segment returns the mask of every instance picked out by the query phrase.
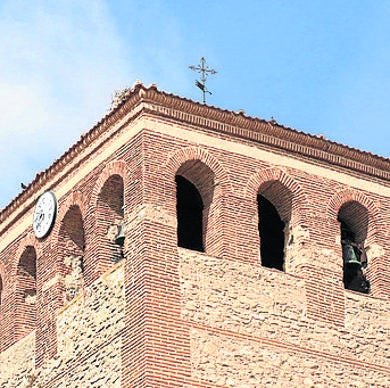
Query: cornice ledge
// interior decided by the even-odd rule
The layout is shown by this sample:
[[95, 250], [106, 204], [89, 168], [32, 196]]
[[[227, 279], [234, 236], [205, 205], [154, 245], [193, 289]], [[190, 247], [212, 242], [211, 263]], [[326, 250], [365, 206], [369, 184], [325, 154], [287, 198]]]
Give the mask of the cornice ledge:
[[211, 129], [267, 144], [271, 146], [290, 151], [315, 159], [323, 161], [362, 173], [366, 175], [377, 177], [381, 179], [390, 180], [390, 160], [386, 158], [353, 148], [325, 139], [321, 136], [311, 135], [279, 124], [275, 122], [247, 116], [240, 112], [234, 112], [198, 103], [159, 91], [156, 89], [147, 94], [150, 111], [163, 116], [186, 122], [193, 125], [201, 125]]
[[170, 96], [161, 99], [160, 91], [155, 94], [149, 94], [147, 109], [150, 113], [180, 121], [191, 125], [200, 126], [219, 132], [225, 133], [258, 142], [305, 156], [317, 160], [325, 162], [359, 172], [369, 176], [373, 176], [381, 179], [390, 180], [390, 160], [345, 146], [325, 139], [319, 136], [311, 135], [271, 122], [260, 119], [248, 117], [242, 114], [224, 110]]
[[50, 166], [42, 172], [37, 173], [34, 179], [29, 186], [0, 211], [0, 224], [16, 209], [29, 198], [36, 196], [40, 189], [73, 159], [100, 137], [105, 131], [137, 107], [142, 102], [148, 102], [144, 106], [140, 105], [140, 110], [151, 109], [156, 106], [156, 113], [195, 125], [201, 125], [216, 131], [233, 135], [250, 140], [264, 143], [277, 148], [288, 150], [316, 159], [325, 161], [383, 179], [390, 180], [390, 160], [379, 156], [324, 139], [319, 136], [311, 135], [273, 122], [247, 116], [241, 112], [234, 112], [203, 104], [171, 94], [159, 91], [154, 83], [147, 87], [137, 81], [133, 87], [126, 92], [120, 103], [96, 124]]

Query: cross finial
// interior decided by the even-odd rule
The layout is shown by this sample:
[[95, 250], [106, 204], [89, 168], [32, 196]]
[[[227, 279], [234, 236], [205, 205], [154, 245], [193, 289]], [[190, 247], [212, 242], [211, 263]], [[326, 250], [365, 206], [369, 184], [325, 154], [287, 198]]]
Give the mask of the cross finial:
[[203, 102], [205, 105], [206, 101], [206, 93], [210, 94], [211, 95], [212, 94], [206, 87], [207, 76], [210, 74], [216, 74], [217, 72], [216, 70], [212, 69], [205, 65], [206, 61], [204, 57], [201, 57], [201, 64], [197, 66], [193, 66], [193, 65], [189, 66], [190, 69], [197, 72], [201, 74], [201, 81], [196, 80], [195, 85], [202, 91], [203, 97]]

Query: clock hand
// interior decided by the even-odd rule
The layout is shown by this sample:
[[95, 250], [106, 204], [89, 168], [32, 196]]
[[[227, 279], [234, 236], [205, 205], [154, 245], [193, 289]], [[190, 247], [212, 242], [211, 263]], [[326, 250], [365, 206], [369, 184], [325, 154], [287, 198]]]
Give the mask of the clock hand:
[[35, 222], [37, 226], [37, 228], [39, 228], [44, 219], [44, 213], [41, 213], [37, 214], [37, 218], [36, 216]]

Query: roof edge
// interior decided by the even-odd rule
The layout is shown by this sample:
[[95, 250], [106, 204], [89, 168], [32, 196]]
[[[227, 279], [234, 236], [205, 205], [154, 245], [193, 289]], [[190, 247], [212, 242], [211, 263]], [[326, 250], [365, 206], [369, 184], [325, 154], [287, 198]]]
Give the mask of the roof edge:
[[[350, 160], [370, 167], [374, 170], [378, 170], [378, 174], [369, 173], [363, 170], [357, 170], [368, 176], [372, 175], [382, 179], [389, 180], [379, 171], [390, 172], [390, 159], [328, 140], [320, 135], [312, 135], [280, 124], [273, 120], [268, 121], [263, 119], [247, 116], [241, 111], [235, 112], [204, 104], [166, 92], [158, 90], [156, 85], [152, 84], [147, 87], [137, 80], [131, 89], [127, 90], [122, 99], [112, 110], [99, 121], [72, 146], [67, 150], [46, 169], [36, 174], [32, 182], [5, 207], [0, 212], [0, 223], [4, 221], [16, 208], [33, 195], [66, 164], [97, 139], [102, 132], [128, 113], [142, 101], [149, 102], [208, 119], [235, 127], [244, 129], [245, 133], [238, 131], [221, 131], [237, 137], [268, 144], [266, 140], [260, 141], [261, 135], [278, 139], [277, 144], [269, 144], [287, 149], [280, 144], [284, 141], [315, 150], [311, 153], [305, 151], [300, 153], [314, 159], [324, 160], [342, 167], [351, 168], [344, 160]], [[324, 153], [337, 158], [330, 158], [324, 158]], [[320, 158], [318, 152], [323, 154]]]

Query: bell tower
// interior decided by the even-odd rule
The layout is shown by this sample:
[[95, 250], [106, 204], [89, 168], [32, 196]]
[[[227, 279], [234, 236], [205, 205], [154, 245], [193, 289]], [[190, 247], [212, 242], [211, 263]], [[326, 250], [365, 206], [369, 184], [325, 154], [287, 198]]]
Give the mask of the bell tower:
[[[109, 113], [0, 212], [0, 387], [123, 387], [140, 388], [310, 386], [390, 386], [388, 319], [390, 291], [389, 241], [390, 203], [390, 160], [285, 127], [274, 120], [269, 121], [191, 101], [137, 82], [132, 88], [122, 91]], [[202, 61], [199, 71], [209, 70]]]

